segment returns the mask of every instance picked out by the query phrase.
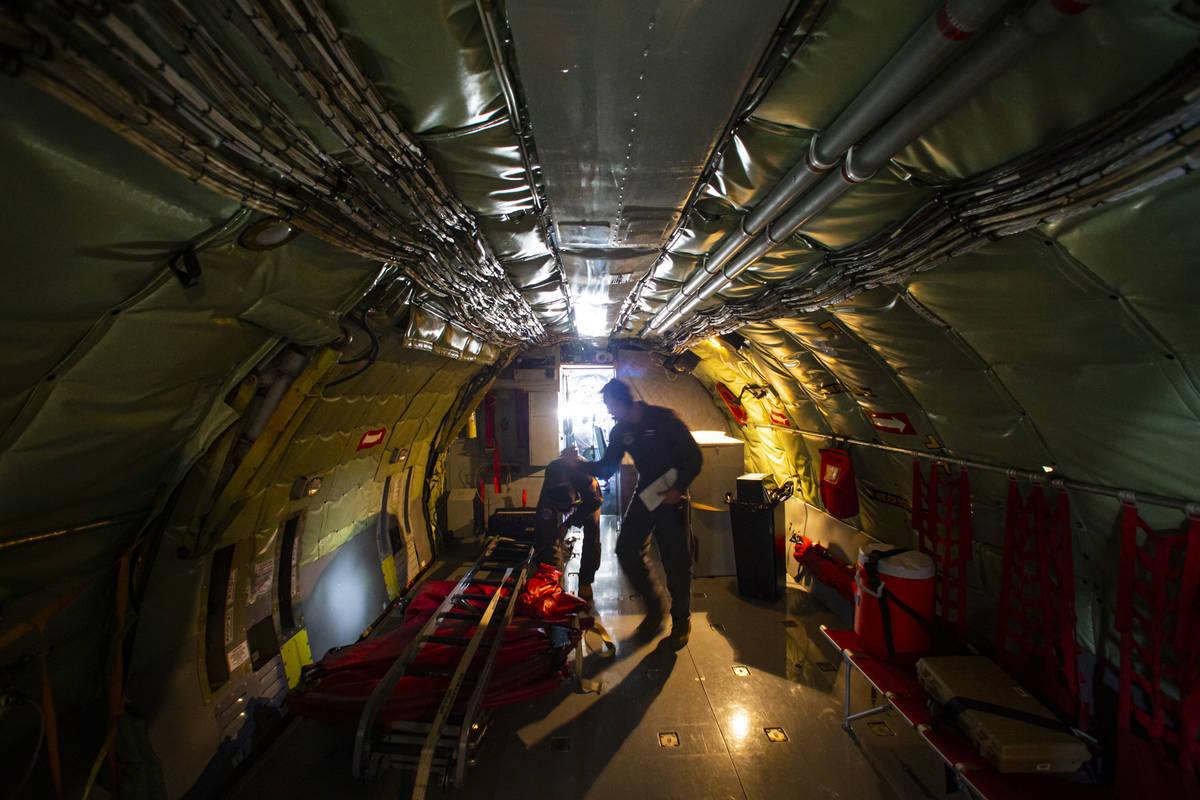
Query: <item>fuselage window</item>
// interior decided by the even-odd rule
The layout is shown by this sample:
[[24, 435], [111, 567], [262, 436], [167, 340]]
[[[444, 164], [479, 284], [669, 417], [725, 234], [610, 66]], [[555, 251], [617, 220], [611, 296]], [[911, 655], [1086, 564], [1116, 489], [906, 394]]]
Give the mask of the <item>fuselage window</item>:
[[283, 527], [276, 583], [280, 627], [285, 639], [297, 628], [292, 600], [296, 576], [298, 553], [296, 546], [301, 516], [297, 515], [286, 520]]
[[205, 628], [205, 658], [207, 675], [210, 689], [214, 691], [229, 680], [229, 669], [226, 657], [226, 647], [232, 638], [231, 623], [233, 590], [237, 587], [231, 586], [230, 577], [235, 546], [231, 545], [218, 550], [213, 554], [208, 591]]

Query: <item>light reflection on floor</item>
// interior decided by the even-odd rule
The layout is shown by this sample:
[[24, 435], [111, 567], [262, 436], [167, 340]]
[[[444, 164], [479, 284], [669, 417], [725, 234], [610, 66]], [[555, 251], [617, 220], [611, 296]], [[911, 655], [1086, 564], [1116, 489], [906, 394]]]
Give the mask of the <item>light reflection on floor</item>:
[[[836, 618], [797, 589], [789, 589], [786, 600], [774, 605], [739, 598], [734, 577], [697, 579], [693, 585], [693, 632], [689, 646], [675, 653], [664, 645], [665, 630], [652, 641], [635, 642], [630, 637], [642, 617], [643, 604], [622, 578], [613, 552], [616, 530], [613, 517], [604, 517], [602, 563], [594, 587], [596, 610], [619, 647], [615, 659], [592, 653], [585, 658], [585, 675], [603, 685], [600, 693], [580, 693], [571, 684], [537, 701], [497, 710], [463, 789], [432, 792], [431, 797], [482, 798], [627, 798], [631, 800], [718, 798], [943, 798], [941, 765], [909, 727], [892, 715], [880, 716], [890, 735], [877, 735], [863, 725], [856, 739], [841, 731], [842, 673], [829, 670], [839, 656], [817, 631], [820, 623], [839, 624]], [[260, 780], [260, 792], [242, 791], [235, 797], [257, 800], [263, 789], [279, 795], [289, 784], [301, 792], [290, 796], [407, 797], [411, 777], [390, 773], [369, 787], [347, 779], [348, 748], [335, 732], [314, 730], [308, 722], [288, 745], [272, 780]], [[867, 689], [854, 685], [856, 707], [867, 708]], [[575, 564], [568, 564], [568, 589], [576, 589]], [[746, 666], [748, 675], [736, 676], [733, 666]], [[305, 760], [303, 746], [314, 754]]]

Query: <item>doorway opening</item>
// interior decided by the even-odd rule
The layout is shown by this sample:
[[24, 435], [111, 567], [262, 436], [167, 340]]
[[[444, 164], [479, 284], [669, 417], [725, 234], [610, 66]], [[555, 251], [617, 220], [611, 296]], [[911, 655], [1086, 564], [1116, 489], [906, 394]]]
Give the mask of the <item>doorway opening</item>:
[[[607, 443], [606, 437], [615, 423], [604, 404], [599, 390], [615, 375], [614, 367], [594, 366], [564, 366], [560, 370], [559, 417], [560, 447], [574, 446], [584, 460], [598, 460], [603, 456]], [[613, 483], [602, 481], [605, 501], [600, 510], [602, 514], [619, 514], [616, 492], [609, 490]]]
[[610, 367], [584, 366], [562, 366], [559, 399], [560, 446], [565, 447], [575, 446], [581, 457], [587, 460], [598, 460], [603, 454], [607, 435], [614, 423], [603, 402], [600, 393], [601, 388], [614, 377], [614, 369]]

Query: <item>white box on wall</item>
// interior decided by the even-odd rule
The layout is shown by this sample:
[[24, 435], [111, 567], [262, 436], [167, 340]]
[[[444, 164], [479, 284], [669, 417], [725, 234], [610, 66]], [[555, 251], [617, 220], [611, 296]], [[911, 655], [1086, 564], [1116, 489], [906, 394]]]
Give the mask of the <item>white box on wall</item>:
[[559, 441], [558, 391], [530, 391], [528, 395], [530, 404], [529, 431], [530, 466], [546, 466], [558, 456], [561, 449]]
[[692, 507], [692, 531], [696, 548], [694, 555], [694, 574], [698, 576], [723, 576], [736, 574], [729, 510], [724, 498], [726, 494], [734, 491], [737, 477], [744, 473], [744, 443], [727, 437], [724, 443], [701, 444], [704, 462], [701, 472], [689, 487], [693, 504], [700, 504], [719, 510], [713, 511]]

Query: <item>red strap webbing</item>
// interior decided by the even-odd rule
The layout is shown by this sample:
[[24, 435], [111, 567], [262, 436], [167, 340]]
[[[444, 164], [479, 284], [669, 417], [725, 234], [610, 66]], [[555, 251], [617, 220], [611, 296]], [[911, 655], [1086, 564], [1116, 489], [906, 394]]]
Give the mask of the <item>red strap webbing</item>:
[[1041, 488], [1036, 484], [1023, 499], [1015, 478], [1010, 478], [1006, 514], [1006, 524], [998, 618], [998, 659], [1006, 669], [1039, 689], [1042, 696], [1074, 722], [1085, 726], [1089, 713], [1079, 698], [1080, 675], [1078, 669], [1069, 500], [1064, 490], [1059, 490], [1052, 512]]
[[955, 478], [943, 477], [938, 464], [934, 464], [927, 480], [923, 476], [918, 459], [914, 461], [913, 486], [913, 528], [917, 532], [918, 548], [934, 559], [938, 577], [937, 588], [938, 616], [952, 627], [959, 639], [966, 639], [966, 573], [972, 550], [971, 504], [969, 480], [965, 469]]
[[[1200, 517], [1189, 517], [1189, 525], [1187, 534], [1186, 557], [1181, 578], [1180, 593], [1181, 603], [1176, 622], [1175, 645], [1178, 648], [1195, 643], [1197, 631], [1193, 630], [1194, 624], [1200, 619], [1197, 615], [1197, 606], [1200, 601]], [[1196, 651], [1200, 651], [1200, 647], [1196, 647]]]
[[[927, 523], [927, 516], [923, 478], [921, 471], [919, 458], [913, 460], [913, 486], [911, 503], [912, 509], [912, 528], [917, 531], [919, 537], [923, 538]], [[929, 552], [922, 541], [919, 548], [924, 552]]]
[[[1118, 730], [1128, 733], [1137, 722], [1162, 763], [1171, 763], [1176, 752], [1179, 765], [1194, 772], [1200, 762], [1200, 747], [1195, 738], [1200, 724], [1200, 699], [1197, 687], [1200, 676], [1200, 642], [1194, 634], [1200, 604], [1200, 523], [1191, 518], [1187, 530], [1176, 533], [1153, 531], [1139, 516], [1132, 502], [1123, 502], [1121, 514], [1121, 561], [1114, 626], [1121, 635], [1118, 710]], [[1169, 694], [1163, 690], [1165, 684], [1175, 687]]]

